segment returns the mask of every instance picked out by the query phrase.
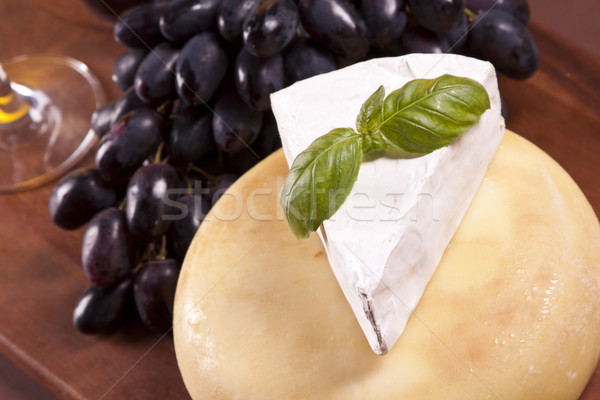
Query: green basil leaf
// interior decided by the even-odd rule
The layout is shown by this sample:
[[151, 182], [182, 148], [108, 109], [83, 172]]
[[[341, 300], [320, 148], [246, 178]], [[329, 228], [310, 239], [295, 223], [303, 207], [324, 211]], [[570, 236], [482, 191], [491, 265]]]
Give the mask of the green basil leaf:
[[306, 238], [321, 225], [323, 221], [330, 218], [342, 204], [350, 192], [357, 178], [362, 160], [362, 149], [360, 137], [355, 131], [349, 128], [337, 128], [318, 138], [304, 151], [295, 158], [279, 196], [279, 200], [284, 210], [289, 226], [298, 239]]
[[363, 154], [365, 156], [365, 160], [372, 160], [377, 158], [383, 154], [387, 146], [387, 142], [378, 130], [374, 132], [367, 132], [360, 135]]
[[484, 87], [476, 81], [470, 79], [445, 74], [435, 79], [418, 79], [409, 82], [401, 88], [389, 94], [384, 102], [384, 119], [379, 127], [380, 131], [390, 144], [409, 153], [426, 154], [445, 146], [464, 133], [477, 123], [482, 113], [490, 107], [489, 97]]
[[362, 105], [356, 120], [356, 125], [358, 133], [371, 133], [376, 131], [383, 120], [383, 103], [385, 96], [385, 90], [382, 84]]

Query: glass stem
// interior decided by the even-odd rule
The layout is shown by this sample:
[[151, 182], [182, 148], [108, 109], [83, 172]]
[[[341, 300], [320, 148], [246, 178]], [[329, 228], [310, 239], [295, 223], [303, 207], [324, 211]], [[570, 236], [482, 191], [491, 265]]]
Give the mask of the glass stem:
[[29, 108], [29, 104], [25, 98], [20, 94], [14, 91], [11, 86], [11, 83], [0, 62], [0, 126], [3, 124], [8, 124], [20, 119], [26, 115]]

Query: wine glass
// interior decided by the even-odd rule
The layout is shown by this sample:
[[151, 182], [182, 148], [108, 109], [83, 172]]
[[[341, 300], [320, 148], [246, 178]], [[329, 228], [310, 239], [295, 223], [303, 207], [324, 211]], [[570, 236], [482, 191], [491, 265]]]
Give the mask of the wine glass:
[[104, 103], [104, 94], [97, 78], [92, 74], [84, 63], [65, 56], [39, 55], [27, 55], [13, 58], [0, 63], [0, 193], [9, 193], [37, 187], [61, 175], [78, 162], [96, 142], [96, 137], [90, 127], [90, 119], [93, 112]]

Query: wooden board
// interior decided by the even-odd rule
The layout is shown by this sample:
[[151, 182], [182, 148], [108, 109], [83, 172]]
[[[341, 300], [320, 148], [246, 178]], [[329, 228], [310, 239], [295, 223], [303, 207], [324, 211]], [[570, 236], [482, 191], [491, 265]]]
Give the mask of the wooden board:
[[[164, 398], [182, 399], [189, 398], [178, 372], [171, 337], [148, 336], [138, 324], [133, 323], [119, 333], [108, 337], [90, 337], [79, 335], [72, 326], [71, 317], [72, 309], [87, 284], [80, 266], [80, 243], [83, 231], [66, 232], [54, 227], [48, 216], [47, 201], [52, 184], [39, 189], [14, 195], [0, 196], [0, 351], [62, 399], [149, 399]], [[539, 71], [529, 81], [521, 82], [500, 78], [501, 91], [510, 109], [508, 127], [533, 141], [560, 162], [582, 188], [596, 212], [600, 215], [600, 188], [596, 175], [600, 170], [600, 60], [534, 23], [531, 27], [541, 53], [542, 60]], [[68, 55], [86, 62], [100, 78], [109, 98], [116, 98], [120, 93], [110, 80], [113, 62], [125, 50], [112, 40], [112, 22], [99, 18], [87, 10], [81, 1], [67, 0], [1, 0], [0, 8], [3, 21], [0, 25], [0, 60], [25, 53], [48, 52]], [[597, 372], [581, 399], [600, 398], [600, 377]], [[93, 164], [89, 156], [85, 163]]]

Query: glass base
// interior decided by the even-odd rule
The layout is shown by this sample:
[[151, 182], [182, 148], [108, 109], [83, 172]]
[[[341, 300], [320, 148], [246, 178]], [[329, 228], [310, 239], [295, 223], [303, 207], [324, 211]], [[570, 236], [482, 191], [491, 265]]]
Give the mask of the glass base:
[[86, 65], [76, 60], [61, 56], [34, 55], [17, 57], [2, 63], [10, 81], [12, 90], [26, 100], [30, 106], [26, 115], [10, 123], [0, 123], [0, 193], [9, 193], [37, 187], [63, 174], [77, 163], [96, 142], [96, 136], [90, 128], [90, 118], [94, 111], [104, 103], [104, 95], [98, 80], [89, 70]]

